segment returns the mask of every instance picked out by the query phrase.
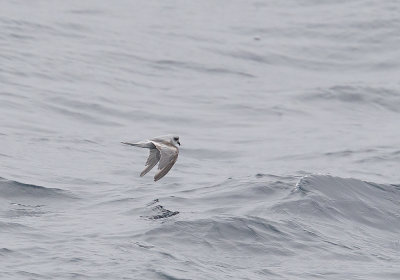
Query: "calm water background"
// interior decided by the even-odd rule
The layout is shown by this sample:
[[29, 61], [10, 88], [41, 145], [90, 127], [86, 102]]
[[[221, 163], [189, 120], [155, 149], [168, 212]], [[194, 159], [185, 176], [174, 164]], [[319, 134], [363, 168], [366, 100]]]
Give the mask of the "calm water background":
[[[400, 7], [398, 1], [325, 1], [313, 0], [279, 1], [28, 1], [8, 0], [0, 4], [0, 279], [228, 279], [400, 279], [400, 131]], [[153, 172], [142, 178], [138, 177], [147, 157], [147, 151], [121, 145], [120, 141], [139, 140], [168, 133], [179, 134], [182, 144], [178, 161], [169, 174], [156, 184], [152, 181]]]

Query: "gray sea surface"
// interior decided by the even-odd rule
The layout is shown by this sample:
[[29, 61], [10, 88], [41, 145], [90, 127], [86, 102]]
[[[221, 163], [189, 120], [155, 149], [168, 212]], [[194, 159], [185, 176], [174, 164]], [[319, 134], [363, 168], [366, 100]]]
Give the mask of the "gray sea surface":
[[[368, 1], [362, 0], [330, 1], [313, 0], [219, 1], [94, 1], [3, 0], [0, 4], [0, 279], [360, 279], [400, 279], [400, 4], [393, 0]], [[148, 157], [148, 150], [121, 145], [120, 141], [137, 141], [169, 133], [179, 134], [182, 145], [177, 163], [162, 180], [153, 182], [154, 170], [142, 178], [138, 177]]]

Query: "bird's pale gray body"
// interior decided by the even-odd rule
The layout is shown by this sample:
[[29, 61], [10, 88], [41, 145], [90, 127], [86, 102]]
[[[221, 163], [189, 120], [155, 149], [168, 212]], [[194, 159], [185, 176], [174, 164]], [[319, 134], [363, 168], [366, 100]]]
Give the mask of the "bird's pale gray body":
[[154, 181], [157, 181], [166, 175], [175, 163], [178, 157], [179, 150], [176, 144], [180, 145], [179, 136], [170, 135], [166, 135], [153, 138], [149, 140], [137, 142], [136, 143], [122, 142], [124, 144], [144, 148], [148, 148], [150, 151], [150, 153], [146, 163], [145, 168], [140, 175], [141, 177], [148, 173], [158, 162], [158, 171], [154, 177]]

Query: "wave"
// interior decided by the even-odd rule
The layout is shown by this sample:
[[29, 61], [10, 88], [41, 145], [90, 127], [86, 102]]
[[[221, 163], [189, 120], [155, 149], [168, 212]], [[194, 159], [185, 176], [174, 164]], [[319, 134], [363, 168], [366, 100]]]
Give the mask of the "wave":
[[[61, 189], [55, 188], [49, 188], [32, 184], [27, 184], [16, 181], [8, 180], [0, 177], [0, 215], [12, 219], [22, 217], [38, 217], [60, 208], [61, 204], [65, 206], [65, 203], [71, 202], [71, 199], [76, 199], [76, 197], [70, 193]], [[10, 224], [5, 227], [10, 228]]]
[[332, 101], [343, 104], [347, 104], [361, 106], [361, 105], [373, 107], [376, 109], [381, 109], [391, 111], [396, 113], [400, 112], [399, 108], [400, 104], [400, 98], [397, 90], [388, 88], [376, 87], [354, 86], [338, 86], [322, 89], [318, 89], [313, 93], [308, 93], [299, 97], [306, 101], [320, 101], [332, 103]]
[[31, 184], [22, 183], [17, 181], [8, 180], [0, 177], [0, 198], [10, 198], [25, 197], [48, 198], [72, 198], [73, 196], [67, 192], [63, 190], [56, 188], [49, 188], [37, 185]]
[[353, 179], [346, 179], [337, 177], [320, 175], [304, 176], [297, 184], [295, 192], [293, 194], [296, 198], [280, 204], [275, 209], [285, 210], [294, 215], [332, 219], [338, 221], [350, 221], [359, 225], [370, 226], [382, 229], [394, 230], [396, 229], [400, 230], [400, 225], [397, 220], [400, 216], [400, 189], [397, 185], [379, 184]]
[[[315, 275], [321, 278], [322, 273], [332, 273], [335, 279], [350, 275], [337, 267], [352, 265], [351, 273], [364, 275], [365, 266], [376, 267], [376, 263], [382, 263], [395, 261], [394, 255], [398, 252], [398, 235], [400, 231], [398, 220], [400, 216], [400, 185], [378, 184], [350, 178], [342, 178], [324, 175], [307, 175], [296, 180], [294, 175], [284, 177], [261, 174], [239, 179], [231, 178], [216, 185], [186, 191], [179, 197], [170, 198], [168, 204], [172, 206], [175, 199], [181, 206], [185, 199], [189, 202], [188, 211], [181, 210], [179, 215], [153, 221], [149, 230], [139, 233], [135, 232], [131, 237], [144, 255], [148, 253], [162, 262], [166, 257], [175, 262], [185, 262], [186, 269], [193, 269], [202, 266], [207, 267], [207, 271], [202, 271], [204, 279], [217, 278], [222, 273], [230, 276], [233, 268], [246, 268], [234, 270], [236, 274], [244, 270], [246, 275], [240, 275], [239, 279], [255, 279], [269, 277], [280, 279], [287, 275], [303, 279]], [[170, 265], [160, 264], [155, 272], [161, 277], [168, 275], [169, 279], [182, 279], [171, 274]], [[397, 279], [394, 269], [376, 276], [379, 278]], [[284, 267], [285, 271], [276, 268], [275, 264], [280, 267], [284, 263], [295, 263]], [[218, 267], [218, 273], [208, 269], [210, 265]], [[156, 199], [150, 206], [160, 202]], [[314, 265], [324, 268], [319, 271]], [[325, 267], [333, 267], [326, 271]]]
[[[194, 244], [227, 253], [233, 256], [247, 254], [275, 257], [284, 256], [293, 256], [302, 251], [318, 253], [322, 249], [335, 258], [342, 257], [345, 253], [349, 259], [353, 258], [358, 260], [385, 257], [381, 255], [367, 255], [368, 250], [360, 250], [369, 246], [381, 246], [390, 247], [400, 231], [400, 185], [378, 184], [350, 178], [342, 178], [325, 175], [307, 175], [298, 180], [297, 184], [293, 184], [293, 177], [277, 177], [275, 182], [270, 181], [266, 184], [257, 183], [254, 188], [248, 185], [244, 187], [243, 181], [228, 180], [218, 185], [198, 191], [192, 190], [201, 198], [191, 200], [192, 209], [200, 205], [202, 200], [208, 201], [214, 209], [203, 207], [198, 213], [184, 212], [172, 219], [165, 216], [162, 223], [141, 235], [142, 241], [153, 246], [166, 245], [162, 242], [158, 245], [157, 237], [163, 236], [176, 246], [182, 246], [181, 250], [185, 252], [185, 247]], [[270, 180], [274, 177], [257, 174], [256, 179], [261, 180], [266, 179]], [[240, 198], [240, 191], [244, 195]]]

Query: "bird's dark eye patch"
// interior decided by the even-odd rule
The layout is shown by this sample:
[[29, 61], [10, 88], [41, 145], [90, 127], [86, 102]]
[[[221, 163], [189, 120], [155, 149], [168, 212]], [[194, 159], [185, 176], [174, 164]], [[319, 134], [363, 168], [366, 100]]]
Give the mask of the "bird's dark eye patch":
[[177, 141], [180, 139], [178, 137], [174, 137], [174, 140]]

